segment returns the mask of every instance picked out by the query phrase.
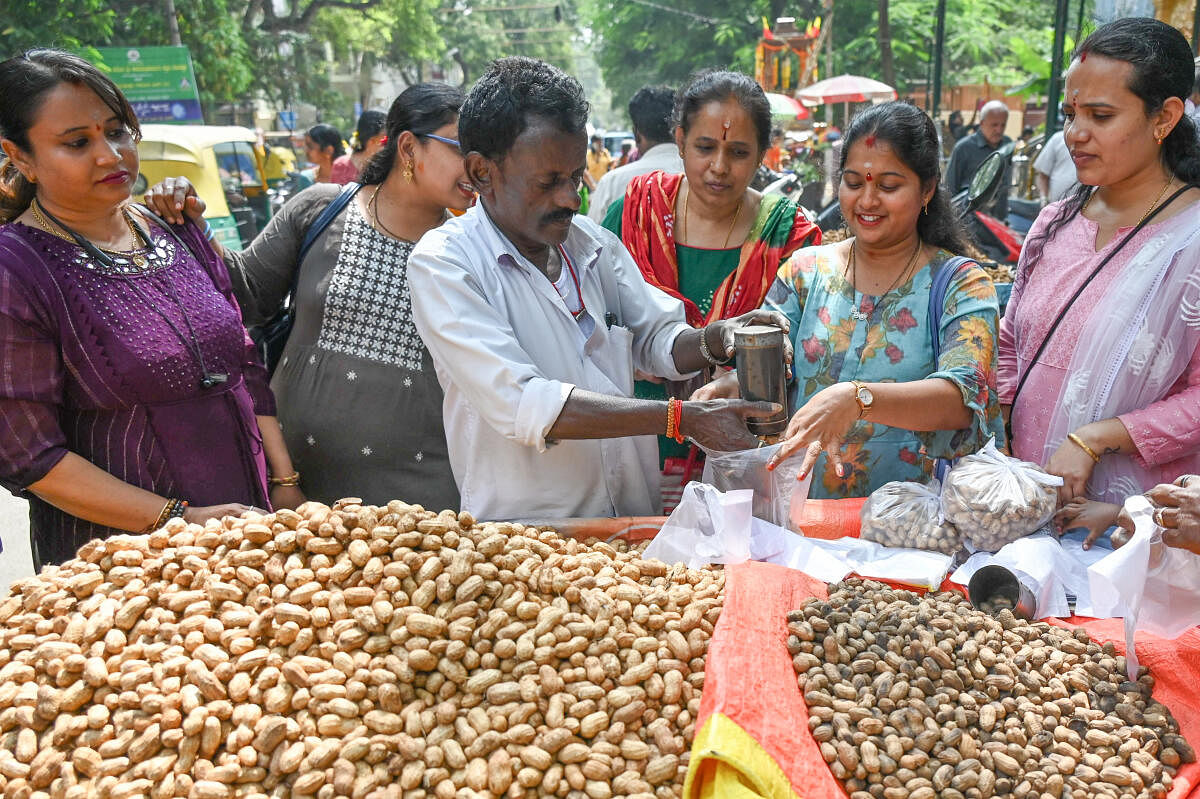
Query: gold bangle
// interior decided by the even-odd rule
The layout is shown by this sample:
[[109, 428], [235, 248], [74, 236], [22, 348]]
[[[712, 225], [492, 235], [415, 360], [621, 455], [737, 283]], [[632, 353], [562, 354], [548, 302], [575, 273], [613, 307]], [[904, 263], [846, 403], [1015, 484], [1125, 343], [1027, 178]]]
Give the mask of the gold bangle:
[[1068, 439], [1070, 440], [1090, 456], [1095, 463], [1099, 463], [1101, 460], [1101, 456], [1097, 454], [1094, 450], [1075, 433], [1068, 434]]
[[174, 514], [177, 507], [182, 504], [186, 507], [186, 503], [181, 503], [177, 498], [169, 498], [166, 502], [155, 521], [142, 531], [142, 533], [151, 533], [161, 528]]
[[273, 486], [290, 487], [298, 486], [300, 481], [300, 473], [295, 470], [292, 474], [284, 477], [268, 477], [268, 483]]

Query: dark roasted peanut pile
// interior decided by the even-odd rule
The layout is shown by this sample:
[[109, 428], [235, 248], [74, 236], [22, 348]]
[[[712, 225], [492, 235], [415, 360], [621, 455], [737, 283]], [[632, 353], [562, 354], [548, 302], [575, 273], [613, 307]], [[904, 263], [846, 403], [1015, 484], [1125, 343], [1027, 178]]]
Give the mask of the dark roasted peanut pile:
[[1075, 799], [1165, 798], [1178, 766], [1195, 758], [1168, 709], [1150, 696], [1155, 681], [1144, 667], [1136, 681], [1127, 681], [1125, 658], [1090, 640], [1085, 632], [1019, 620], [1006, 608], [993, 617], [972, 608], [966, 598], [952, 591], [921, 595], [867, 580], [853, 579], [831, 586], [829, 600], [812, 599], [788, 615], [788, 646], [810, 714], [809, 725], [827, 763], [853, 799], [969, 799], [1054, 797]]

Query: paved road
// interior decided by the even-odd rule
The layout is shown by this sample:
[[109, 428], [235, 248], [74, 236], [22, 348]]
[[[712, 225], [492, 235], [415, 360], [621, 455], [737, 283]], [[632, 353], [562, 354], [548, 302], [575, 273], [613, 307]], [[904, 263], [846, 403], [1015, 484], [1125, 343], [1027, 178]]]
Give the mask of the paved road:
[[33, 574], [33, 570], [29, 544], [28, 525], [28, 505], [25, 500], [16, 498], [0, 487], [0, 539], [3, 543], [3, 552], [0, 556], [0, 595], [7, 594], [9, 587], [13, 580]]

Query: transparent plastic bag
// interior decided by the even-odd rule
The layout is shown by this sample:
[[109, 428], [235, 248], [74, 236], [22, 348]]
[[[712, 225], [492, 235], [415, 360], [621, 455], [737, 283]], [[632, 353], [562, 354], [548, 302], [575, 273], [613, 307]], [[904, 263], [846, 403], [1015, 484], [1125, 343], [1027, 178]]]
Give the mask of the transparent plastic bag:
[[1135, 524], [1135, 532], [1128, 542], [1088, 569], [1093, 612], [1098, 616], [1124, 618], [1127, 663], [1131, 680], [1135, 678], [1138, 666], [1133, 634], [1139, 629], [1165, 638], [1175, 638], [1200, 622], [1200, 556], [1187, 550], [1168, 546], [1162, 541], [1162, 530], [1153, 520], [1153, 507], [1143, 495], [1136, 495], [1126, 500], [1125, 507]]
[[709, 485], [691, 482], [685, 487], [679, 504], [668, 518], [643, 555], [645, 559], [657, 559], [667, 563], [683, 563], [692, 569], [712, 564], [733, 564], [743, 562], [751, 558], [751, 491], [722, 492]]
[[871, 494], [861, 511], [861, 538], [890, 547], [919, 549], [953, 555], [962, 547], [961, 535], [951, 522], [940, 521], [940, 484], [935, 480], [928, 485], [914, 482], [893, 482], [883, 485]]
[[767, 471], [766, 464], [782, 445], [776, 444], [758, 448], [726, 453], [705, 450], [706, 458], [702, 481], [724, 491], [750, 489], [754, 491], [753, 516], [781, 527], [788, 527], [792, 516], [799, 517], [808, 493], [812, 478], [811, 472], [802, 482], [796, 480], [803, 460], [802, 453], [782, 461], [774, 471]]
[[960, 459], [945, 477], [941, 498], [942, 515], [957, 528], [965, 541], [978, 550], [995, 551], [1038, 530], [1052, 518], [1057, 504], [1057, 487], [1062, 485], [1062, 478], [1048, 474], [1035, 464], [1008, 457], [995, 448], [994, 439], [978, 452]]

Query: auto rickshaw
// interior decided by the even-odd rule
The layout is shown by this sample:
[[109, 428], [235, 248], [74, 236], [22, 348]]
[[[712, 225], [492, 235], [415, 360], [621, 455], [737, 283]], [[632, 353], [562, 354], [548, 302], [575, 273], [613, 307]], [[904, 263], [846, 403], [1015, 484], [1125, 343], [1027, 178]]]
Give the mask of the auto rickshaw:
[[240, 250], [246, 247], [270, 217], [270, 209], [262, 156], [255, 147], [255, 132], [243, 127], [228, 126], [173, 125], [149, 124], [142, 126], [142, 138], [139, 143], [140, 171], [133, 193], [140, 199], [148, 187], [168, 177], [186, 176], [206, 204], [205, 217], [212, 227], [218, 241], [226, 248]]

